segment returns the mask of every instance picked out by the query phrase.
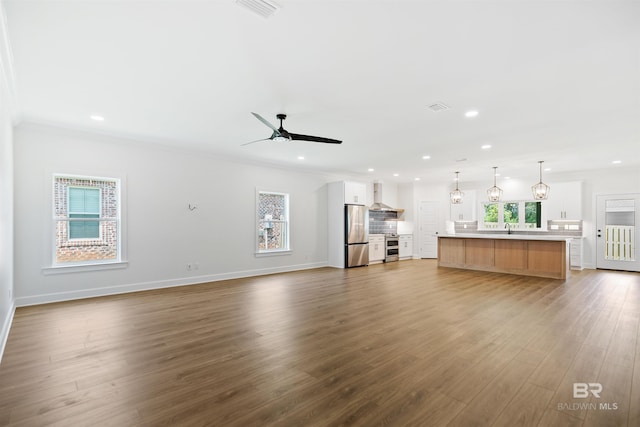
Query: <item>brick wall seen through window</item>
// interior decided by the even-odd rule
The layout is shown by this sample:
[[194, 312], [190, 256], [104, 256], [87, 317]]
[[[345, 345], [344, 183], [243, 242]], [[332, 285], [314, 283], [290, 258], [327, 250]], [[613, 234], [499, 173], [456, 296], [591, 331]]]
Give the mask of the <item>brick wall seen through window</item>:
[[258, 219], [257, 230], [258, 252], [265, 252], [289, 250], [289, 194], [265, 192], [258, 192], [257, 221]]

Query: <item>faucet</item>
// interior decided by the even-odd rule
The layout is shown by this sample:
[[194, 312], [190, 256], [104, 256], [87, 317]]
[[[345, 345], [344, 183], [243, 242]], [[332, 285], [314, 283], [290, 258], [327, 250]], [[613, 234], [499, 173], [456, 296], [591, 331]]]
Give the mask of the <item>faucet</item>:
[[511, 233], [511, 224], [509, 223], [505, 223], [505, 228], [507, 228], [508, 232], [506, 233], [510, 235]]

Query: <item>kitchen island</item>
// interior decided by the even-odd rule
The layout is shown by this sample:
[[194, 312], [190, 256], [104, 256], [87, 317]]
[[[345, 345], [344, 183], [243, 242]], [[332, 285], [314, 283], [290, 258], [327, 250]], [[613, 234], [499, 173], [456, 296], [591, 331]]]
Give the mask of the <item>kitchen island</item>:
[[565, 279], [569, 276], [568, 247], [570, 239], [562, 236], [507, 234], [470, 234], [439, 236], [438, 247], [438, 266], [504, 273], [560, 279]]

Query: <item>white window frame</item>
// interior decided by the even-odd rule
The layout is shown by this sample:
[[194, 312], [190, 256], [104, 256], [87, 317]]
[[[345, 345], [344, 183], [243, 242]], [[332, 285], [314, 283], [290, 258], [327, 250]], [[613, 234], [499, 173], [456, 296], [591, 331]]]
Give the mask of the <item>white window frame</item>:
[[[290, 194], [285, 192], [262, 189], [256, 189], [255, 200], [255, 215], [254, 228], [255, 242], [254, 246], [256, 256], [286, 255], [291, 253], [291, 228], [290, 205]], [[272, 222], [279, 222], [285, 224], [285, 248], [263, 249], [260, 248], [260, 230], [259, 223], [265, 220], [264, 218], [260, 218], [260, 194], [271, 194], [285, 197], [285, 220], [274, 219], [269, 220]]]
[[[128, 267], [126, 244], [127, 238], [126, 215], [126, 208], [123, 201], [126, 200], [126, 174], [114, 174], [110, 176], [99, 176], [80, 173], [61, 173], [49, 172], [46, 186], [47, 201], [49, 208], [46, 212], [45, 229], [45, 235], [49, 237], [50, 244], [44, 246], [42, 271], [44, 275], [119, 269]], [[108, 181], [115, 182], [117, 187], [117, 210], [116, 215], [118, 236], [117, 241], [117, 259], [70, 262], [60, 263], [56, 262], [57, 241], [56, 236], [56, 222], [60, 219], [55, 217], [55, 201], [54, 194], [56, 178], [66, 178], [89, 179], [97, 181]], [[101, 214], [100, 218], [90, 219], [94, 221], [113, 221], [113, 218], [103, 218]], [[76, 242], [85, 239], [71, 239]], [[102, 213], [102, 191], [101, 193], [101, 211]]]

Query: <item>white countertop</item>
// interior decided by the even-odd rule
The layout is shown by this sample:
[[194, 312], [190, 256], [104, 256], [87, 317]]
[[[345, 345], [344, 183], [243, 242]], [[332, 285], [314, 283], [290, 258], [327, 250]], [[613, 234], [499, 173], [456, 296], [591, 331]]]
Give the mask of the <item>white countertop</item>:
[[573, 237], [554, 235], [530, 234], [519, 234], [515, 233], [511, 234], [503, 233], [460, 233], [455, 235], [447, 234], [440, 235], [440, 237], [457, 238], [472, 238], [495, 239], [525, 240], [561, 241], [570, 241]]

